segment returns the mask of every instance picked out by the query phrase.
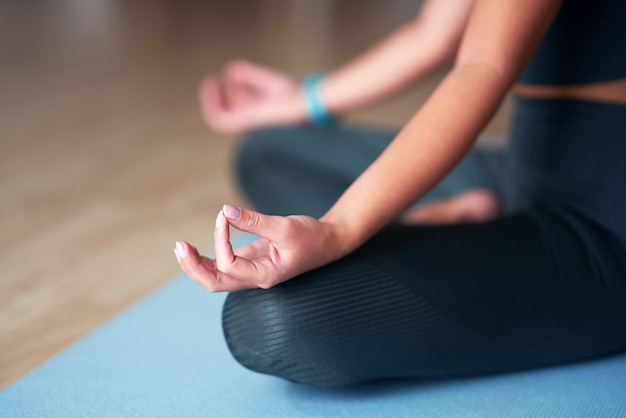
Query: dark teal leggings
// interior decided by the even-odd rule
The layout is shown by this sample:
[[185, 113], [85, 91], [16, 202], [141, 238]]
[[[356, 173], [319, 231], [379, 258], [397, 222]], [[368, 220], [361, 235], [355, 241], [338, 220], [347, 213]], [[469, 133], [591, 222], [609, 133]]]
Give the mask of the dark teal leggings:
[[[382, 378], [464, 376], [508, 371], [588, 359], [626, 349], [626, 259], [624, 249], [624, 214], [620, 220], [608, 216], [618, 210], [626, 214], [626, 171], [622, 171], [626, 157], [626, 128], [611, 118], [626, 116], [623, 107], [611, 108], [584, 103], [549, 103], [520, 101], [507, 156], [474, 151], [426, 199], [439, 198], [478, 186], [491, 188], [505, 203], [506, 215], [487, 223], [444, 226], [410, 226], [390, 225], [354, 253], [334, 263], [302, 275], [269, 290], [252, 289], [229, 294], [223, 312], [224, 333], [231, 352], [241, 364], [253, 370], [312, 385], [335, 386]], [[340, 129], [329, 132], [300, 128], [267, 130], [253, 135], [243, 147], [239, 158], [239, 178], [250, 201], [261, 211], [280, 214], [301, 213], [320, 215], [384, 147], [392, 135], [354, 129]], [[572, 166], [597, 167], [583, 175], [569, 172]], [[603, 164], [608, 165], [614, 175], [607, 177]], [[594, 141], [585, 136], [593, 126]]]

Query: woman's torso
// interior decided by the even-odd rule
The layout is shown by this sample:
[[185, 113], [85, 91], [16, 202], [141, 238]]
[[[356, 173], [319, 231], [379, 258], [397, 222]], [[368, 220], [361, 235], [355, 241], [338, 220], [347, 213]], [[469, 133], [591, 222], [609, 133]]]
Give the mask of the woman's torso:
[[542, 43], [514, 89], [518, 101], [512, 127], [510, 148], [511, 210], [539, 205], [567, 212], [582, 231], [596, 228], [616, 238], [622, 249], [626, 248], [626, 0], [566, 0]]
[[622, 104], [626, 104], [626, 0], [564, 0], [562, 7], [533, 58], [526, 68], [514, 90], [516, 94], [527, 98], [538, 99], [567, 99], [597, 101]]

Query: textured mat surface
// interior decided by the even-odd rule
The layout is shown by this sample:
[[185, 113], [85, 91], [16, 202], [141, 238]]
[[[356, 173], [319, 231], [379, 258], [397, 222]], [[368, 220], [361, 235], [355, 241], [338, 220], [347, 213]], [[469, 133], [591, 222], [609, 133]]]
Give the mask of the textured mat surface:
[[380, 382], [339, 390], [325, 390], [299, 386], [279, 379], [250, 372], [237, 364], [227, 351], [220, 326], [220, 316], [224, 295], [207, 293], [189, 279], [181, 277], [174, 280], [28, 375], [0, 394], [0, 417], [271, 417], [319, 416], [324, 417], [524, 417], [626, 417], [626, 355], [566, 366], [527, 372], [462, 380], [430, 381], [411, 380]]

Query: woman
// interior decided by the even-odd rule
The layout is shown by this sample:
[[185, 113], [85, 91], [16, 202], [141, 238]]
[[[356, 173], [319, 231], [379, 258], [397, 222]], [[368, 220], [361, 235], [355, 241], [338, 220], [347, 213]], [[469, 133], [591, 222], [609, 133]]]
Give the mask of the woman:
[[[233, 356], [246, 367], [299, 382], [317, 385], [344, 385], [373, 379], [404, 376], [452, 376], [498, 372], [579, 360], [619, 351], [626, 347], [626, 193], [626, 49], [624, 19], [626, 7], [620, 0], [593, 2], [585, 0], [506, 2], [483, 0], [452, 7], [443, 0], [427, 2], [415, 23], [401, 29], [359, 59], [304, 88], [304, 98], [292, 84], [280, 78], [254, 97], [236, 76], [226, 75], [228, 106], [218, 105], [218, 82], [210, 79], [203, 88], [207, 120], [215, 129], [232, 130], [300, 122], [308, 116], [314, 123], [327, 124], [329, 113], [339, 113], [390, 95], [452, 55], [455, 64], [428, 100], [382, 152], [318, 219], [308, 216], [271, 216], [226, 204], [219, 214], [214, 232], [216, 260], [203, 257], [189, 243], [178, 242], [175, 251], [183, 271], [209, 291], [231, 291], [224, 308], [224, 331]], [[472, 172], [476, 156], [468, 151], [511, 87], [518, 95], [507, 158], [494, 163], [498, 181], [478, 179], [458, 188], [460, 195], [432, 200], [407, 216], [403, 225], [394, 222], [453, 169]], [[229, 242], [229, 225], [263, 238], [234, 252]], [[277, 204], [266, 212], [289, 212], [289, 194], [267, 189]], [[306, 186], [299, 191], [316, 199], [325, 196], [323, 188]], [[291, 171], [272, 175], [298, 179], [300, 164], [294, 163]], [[264, 199], [250, 194], [251, 200], [263, 209]], [[253, 100], [265, 94], [263, 107]], [[258, 181], [271, 181], [269, 174]]]

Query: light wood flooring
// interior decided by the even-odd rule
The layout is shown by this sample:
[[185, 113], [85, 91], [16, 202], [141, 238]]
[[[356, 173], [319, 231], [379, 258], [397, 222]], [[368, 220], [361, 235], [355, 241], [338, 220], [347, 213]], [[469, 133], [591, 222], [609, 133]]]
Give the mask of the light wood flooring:
[[[331, 68], [358, 53], [399, 24], [412, 18], [419, 5], [406, 0], [290, 0], [168, 1], [60, 0], [45, 2], [0, 1], [0, 390], [179, 273], [172, 250], [175, 239], [185, 239], [210, 252], [213, 219], [223, 203], [244, 204], [231, 177], [231, 162], [238, 138], [214, 134], [203, 125], [196, 98], [196, 86], [204, 73], [217, 71], [230, 58], [244, 57], [287, 70], [297, 78], [311, 71]], [[384, 105], [356, 113], [350, 119], [398, 127], [417, 109], [439, 78], [434, 77], [404, 95]], [[504, 134], [508, 121], [508, 104], [488, 129], [493, 134]]]

